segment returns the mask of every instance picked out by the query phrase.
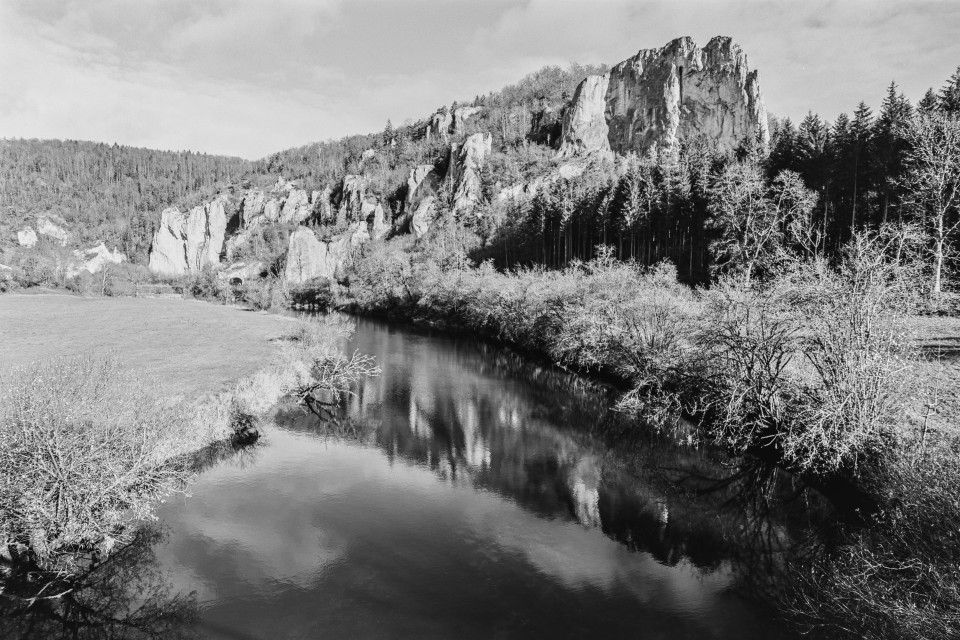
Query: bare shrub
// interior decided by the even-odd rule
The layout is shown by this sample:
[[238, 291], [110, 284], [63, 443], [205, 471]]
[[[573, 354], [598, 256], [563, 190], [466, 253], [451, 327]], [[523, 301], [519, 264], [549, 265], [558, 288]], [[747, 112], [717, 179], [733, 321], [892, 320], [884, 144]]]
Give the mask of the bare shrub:
[[775, 446], [787, 464], [798, 470], [829, 474], [842, 469], [854, 470], [862, 460], [886, 455], [897, 448], [911, 393], [911, 371], [918, 354], [904, 328], [904, 313], [911, 305], [909, 268], [889, 258], [886, 240], [877, 236], [860, 236], [851, 244], [838, 270], [819, 260], [799, 262], [765, 286], [739, 286], [736, 281], [721, 282], [709, 295], [701, 339], [711, 355], [711, 399], [718, 436], [738, 451], [760, 446]]
[[0, 516], [0, 541], [27, 545], [43, 564], [54, 564], [60, 555], [73, 549], [96, 548], [105, 551], [128, 536], [127, 522], [152, 516], [152, 501], [180, 486], [185, 476], [166, 462], [183, 451], [177, 438], [186, 426], [185, 416], [176, 407], [162, 400], [142, 379], [121, 368], [116, 356], [63, 358], [15, 370], [0, 401], [0, 435], [5, 445], [0, 451]]

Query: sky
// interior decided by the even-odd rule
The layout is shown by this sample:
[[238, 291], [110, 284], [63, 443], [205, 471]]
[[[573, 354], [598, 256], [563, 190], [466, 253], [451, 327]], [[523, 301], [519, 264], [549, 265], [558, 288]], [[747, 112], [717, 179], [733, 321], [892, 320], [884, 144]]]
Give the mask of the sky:
[[864, 101], [876, 111], [891, 80], [915, 103], [929, 87], [939, 88], [960, 64], [960, 0], [790, 0], [761, 2], [756, 0], [263, 0], [0, 0], [0, 138], [65, 138], [260, 158], [282, 149], [351, 134], [382, 130], [388, 118], [396, 125], [428, 115], [440, 106], [502, 88], [544, 65], [567, 65], [571, 62], [616, 64], [645, 48], [659, 47], [684, 34], [702, 45], [715, 35], [730, 35], [746, 52], [751, 68], [759, 70], [763, 97], [770, 113], [799, 120], [811, 109], [830, 121]]

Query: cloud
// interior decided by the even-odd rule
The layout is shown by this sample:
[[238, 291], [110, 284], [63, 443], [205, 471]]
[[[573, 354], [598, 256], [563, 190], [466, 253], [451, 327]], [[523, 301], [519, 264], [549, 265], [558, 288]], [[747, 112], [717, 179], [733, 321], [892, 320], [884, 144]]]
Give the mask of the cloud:
[[0, 7], [0, 136], [83, 138], [162, 148], [188, 148], [255, 158], [294, 144], [380, 129], [388, 117], [395, 123], [427, 115], [438, 106], [498, 89], [547, 64], [619, 62], [642, 48], [661, 46], [674, 37], [688, 34], [701, 43], [717, 34], [731, 35], [747, 52], [752, 66], [759, 69], [769, 111], [798, 118], [811, 108], [829, 119], [865, 100], [876, 108], [892, 78], [915, 100], [930, 86], [941, 86], [960, 58], [954, 27], [960, 20], [960, 2], [768, 2], [662, 1], [467, 0], [319, 0], [139, 0], [7, 0]]

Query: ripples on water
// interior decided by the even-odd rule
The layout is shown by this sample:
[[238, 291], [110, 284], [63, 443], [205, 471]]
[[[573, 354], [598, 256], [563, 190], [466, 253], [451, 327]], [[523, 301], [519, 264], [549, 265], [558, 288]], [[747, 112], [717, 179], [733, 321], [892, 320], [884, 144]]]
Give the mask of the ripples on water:
[[62, 604], [46, 604], [0, 622], [1, 637], [106, 637], [292, 638], [493, 637], [754, 638], [788, 637], [762, 600], [777, 584], [776, 572], [806, 522], [789, 480], [739, 467], [705, 453], [647, 439], [625, 451], [610, 450], [594, 433], [609, 416], [605, 392], [560, 372], [528, 363], [505, 351], [465, 340], [423, 333], [362, 320], [348, 348], [375, 355], [384, 374], [365, 383], [349, 403], [339, 427], [321, 424], [295, 407], [284, 408], [261, 446], [230, 457], [202, 474], [188, 497], [177, 497], [160, 508], [162, 536], [150, 533], [100, 572], [110, 574], [73, 595], [90, 610], [105, 609], [102, 614], [64, 615]]

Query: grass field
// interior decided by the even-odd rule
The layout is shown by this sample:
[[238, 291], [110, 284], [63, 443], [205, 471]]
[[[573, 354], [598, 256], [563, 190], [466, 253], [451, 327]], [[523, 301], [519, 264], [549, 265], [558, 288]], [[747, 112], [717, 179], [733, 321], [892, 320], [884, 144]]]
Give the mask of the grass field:
[[174, 299], [90, 298], [59, 294], [28, 295], [6, 294], [0, 297], [0, 375], [14, 367], [50, 357], [96, 352], [117, 351], [126, 367], [139, 370], [170, 393], [190, 399], [229, 389], [238, 378], [251, 373], [270, 360], [274, 352], [272, 340], [291, 330], [290, 318], [195, 301]]

